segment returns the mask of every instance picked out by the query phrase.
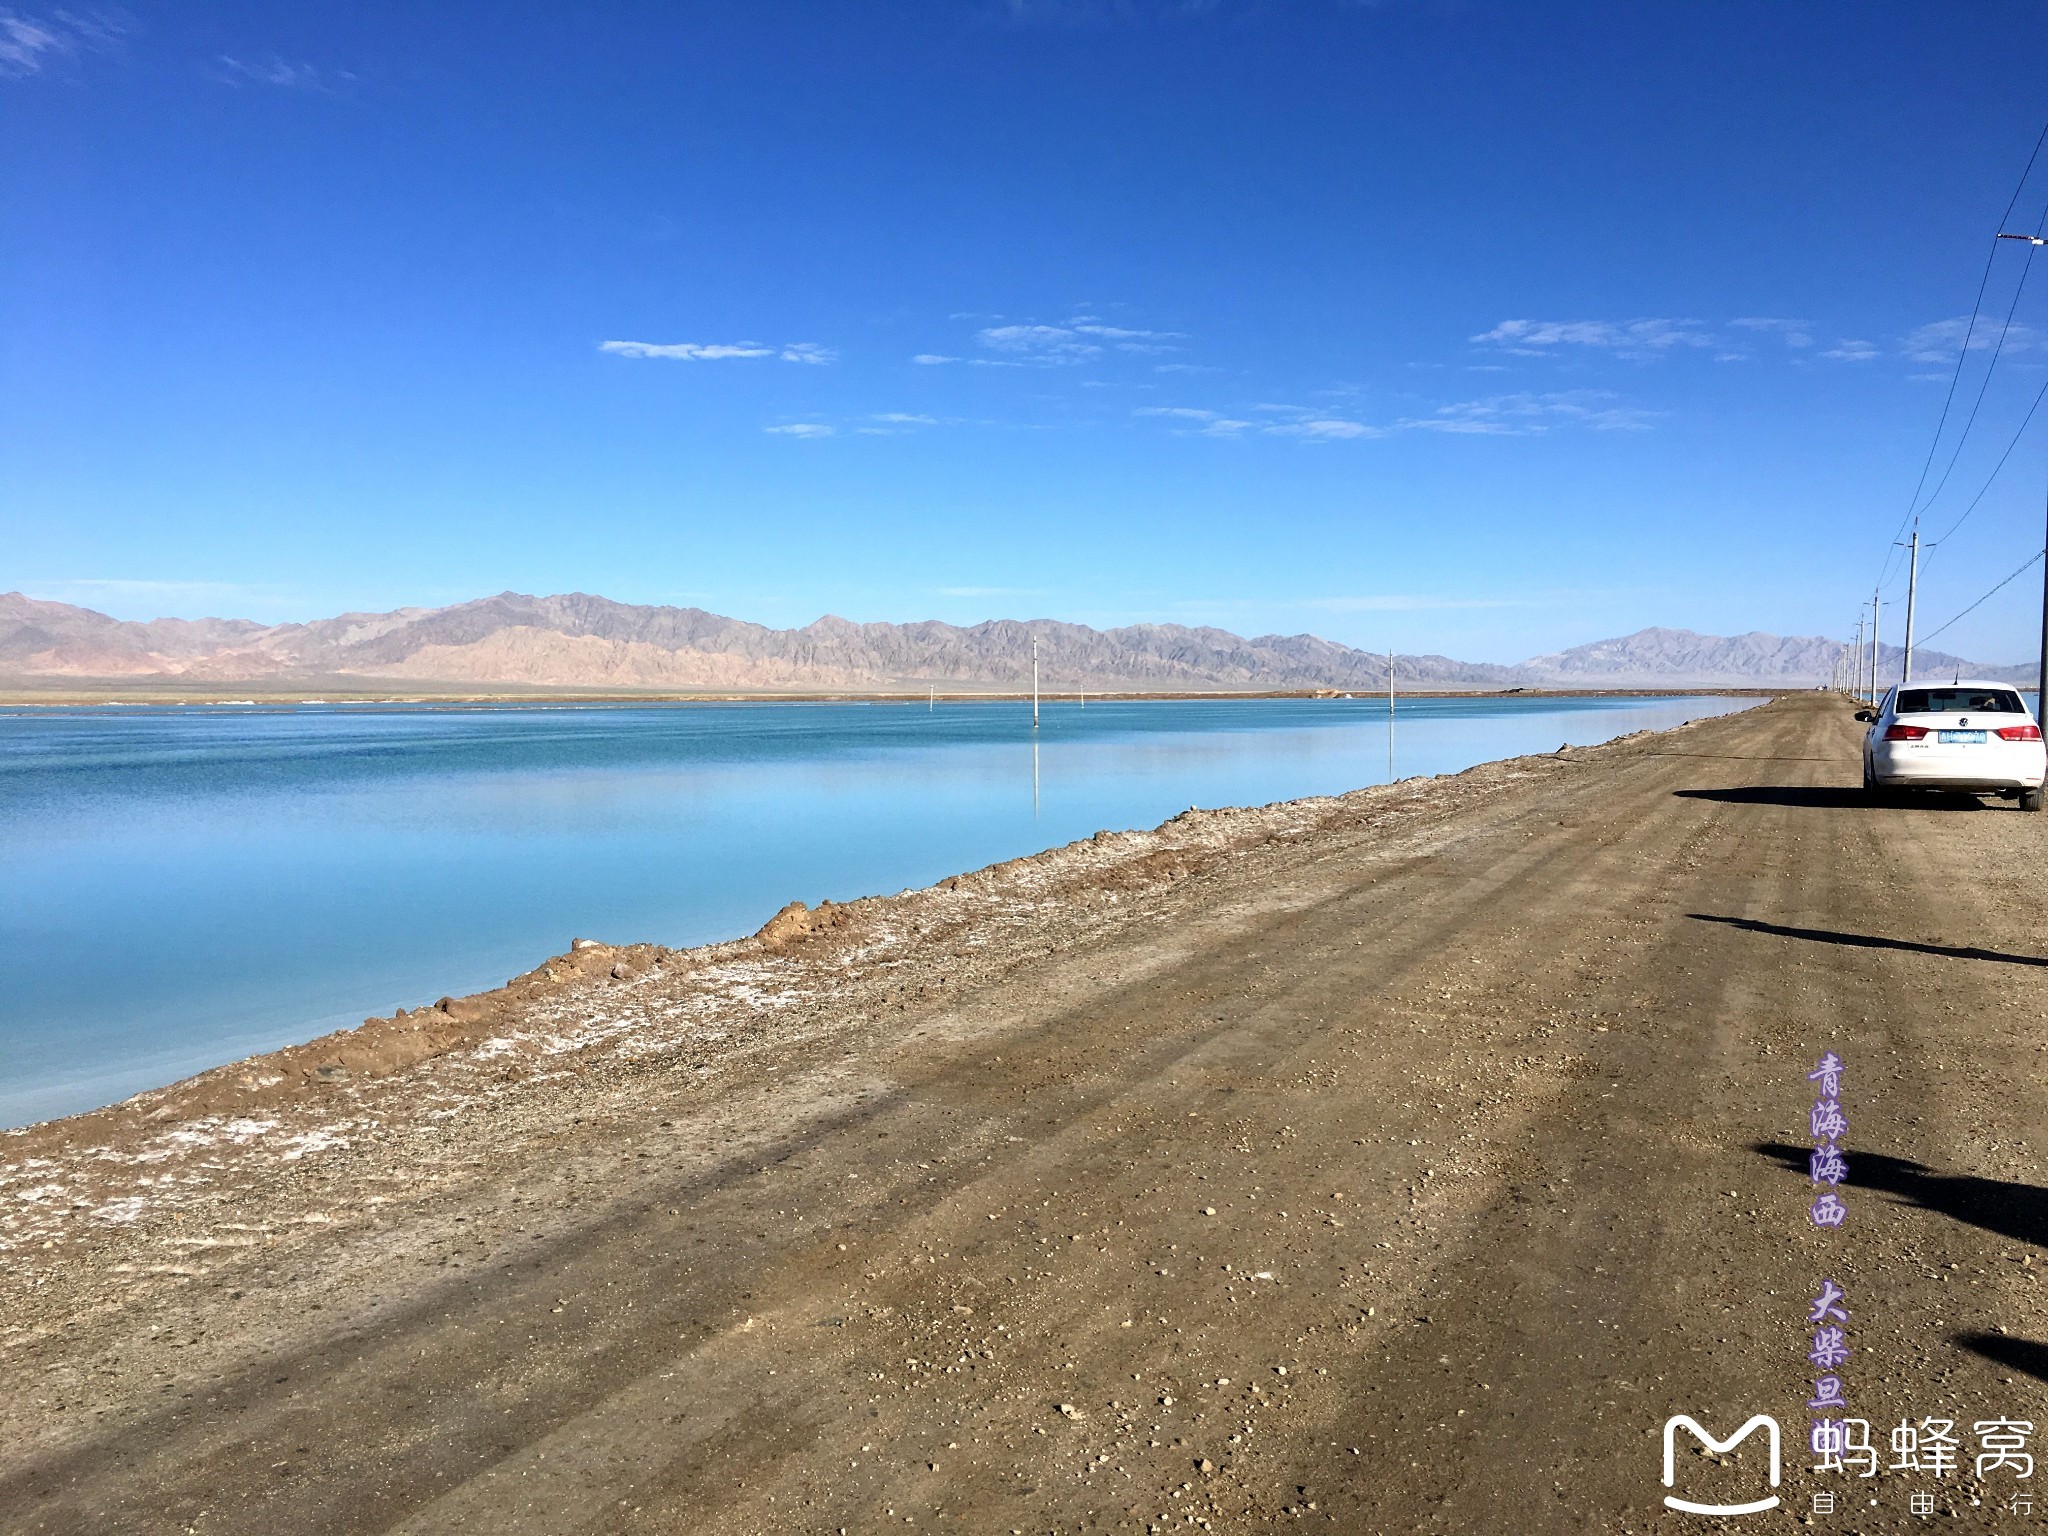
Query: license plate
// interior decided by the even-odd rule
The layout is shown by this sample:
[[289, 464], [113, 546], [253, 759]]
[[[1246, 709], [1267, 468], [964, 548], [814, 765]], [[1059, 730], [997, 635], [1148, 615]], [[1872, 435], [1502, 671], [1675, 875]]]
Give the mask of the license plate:
[[1984, 744], [1987, 740], [1987, 732], [1979, 730], [1940, 730], [1937, 737], [1939, 744]]

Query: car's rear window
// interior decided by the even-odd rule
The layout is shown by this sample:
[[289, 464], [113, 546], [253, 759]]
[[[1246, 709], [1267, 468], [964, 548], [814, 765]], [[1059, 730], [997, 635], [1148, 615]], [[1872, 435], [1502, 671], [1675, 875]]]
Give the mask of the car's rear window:
[[1902, 689], [1898, 694], [1897, 714], [2024, 713], [2019, 694], [2010, 690], [1950, 687], [1946, 688]]

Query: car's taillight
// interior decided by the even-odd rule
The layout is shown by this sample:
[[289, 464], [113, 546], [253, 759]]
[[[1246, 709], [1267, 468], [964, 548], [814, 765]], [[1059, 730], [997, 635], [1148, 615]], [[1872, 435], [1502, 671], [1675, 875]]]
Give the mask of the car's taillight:
[[1887, 729], [1884, 740], [1893, 741], [1918, 741], [1929, 735], [1929, 728], [1894, 723]]
[[2001, 740], [2010, 741], [2042, 741], [2042, 733], [2039, 726], [2032, 724], [1998, 729], [1996, 733]]

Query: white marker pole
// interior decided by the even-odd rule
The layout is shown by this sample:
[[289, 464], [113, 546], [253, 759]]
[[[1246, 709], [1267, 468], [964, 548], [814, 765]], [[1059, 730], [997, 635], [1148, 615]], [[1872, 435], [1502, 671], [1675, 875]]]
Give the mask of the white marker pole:
[[1035, 634], [1032, 639], [1032, 699], [1033, 713], [1032, 720], [1034, 731], [1039, 727], [1039, 687], [1038, 642]]

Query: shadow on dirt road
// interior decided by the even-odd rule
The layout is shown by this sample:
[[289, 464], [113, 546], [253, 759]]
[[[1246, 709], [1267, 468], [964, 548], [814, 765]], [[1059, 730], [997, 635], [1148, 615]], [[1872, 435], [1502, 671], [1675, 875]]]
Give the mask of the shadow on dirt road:
[[1970, 1332], [1955, 1335], [1953, 1342], [1959, 1346], [2013, 1370], [2048, 1383], [2048, 1343], [1994, 1333]]
[[2048, 958], [2015, 954], [1972, 946], [1951, 946], [1842, 931], [1784, 925], [1758, 920], [1703, 913], [1687, 913], [1688, 917], [1699, 921], [1719, 924], [1769, 936], [1791, 938], [1858, 948], [1899, 951], [1948, 958], [1987, 961], [2035, 967], [2048, 966]]
[[1874, 803], [1865, 792], [1854, 787], [1758, 785], [1723, 788], [1673, 790], [1673, 795], [1678, 798], [1744, 805], [1769, 805], [1808, 809], [1870, 809]]
[[[1910, 1203], [2022, 1243], [2048, 1247], [2048, 1188], [2016, 1181], [1942, 1173], [1916, 1162], [1869, 1151], [1843, 1149], [1849, 1167], [1848, 1187], [1873, 1189], [1897, 1196]], [[1756, 1144], [1753, 1150], [1804, 1176], [1812, 1147], [1772, 1142]]]

